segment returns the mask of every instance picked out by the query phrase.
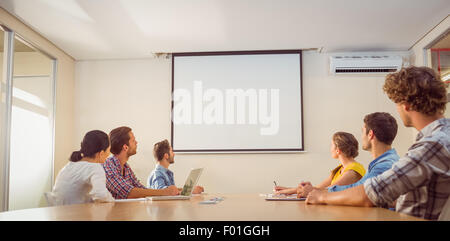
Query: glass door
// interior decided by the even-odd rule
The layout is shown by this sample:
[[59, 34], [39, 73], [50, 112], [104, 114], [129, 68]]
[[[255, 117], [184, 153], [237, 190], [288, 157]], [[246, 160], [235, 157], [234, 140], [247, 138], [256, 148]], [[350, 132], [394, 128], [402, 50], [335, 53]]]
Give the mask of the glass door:
[[54, 124], [55, 96], [55, 82], [56, 60], [48, 55], [38, 50], [15, 33], [4, 26], [0, 26], [4, 31], [0, 33], [2, 37], [2, 70], [0, 117], [1, 134], [0, 145], [0, 197], [1, 211], [5, 211], [46, 206], [44, 193], [51, 190], [53, 183]]
[[5, 49], [8, 49], [7, 45], [8, 43], [8, 37], [6, 33], [0, 25], [0, 77], [1, 75], [0, 84], [0, 211], [7, 211], [7, 185], [8, 181], [7, 168], [7, 163], [5, 159], [5, 142], [7, 135], [5, 126], [7, 125], [6, 114], [7, 109], [6, 106], [6, 86], [6, 80], [8, 65], [7, 67], [8, 62], [5, 56]]
[[9, 203], [9, 210], [13, 210], [46, 206], [46, 202], [43, 194], [51, 190], [53, 178], [53, 126], [54, 104], [54, 65], [55, 61], [37, 50], [23, 40], [16, 36], [14, 40], [14, 56], [12, 90], [12, 102], [11, 115], [10, 138]]
[[[444, 35], [439, 37], [437, 41], [436, 40], [428, 50], [430, 58], [431, 56], [429, 66], [435, 70], [440, 75], [442, 80], [450, 84], [450, 33], [448, 30]], [[450, 89], [448, 89], [448, 102], [446, 108], [445, 117], [450, 119]]]

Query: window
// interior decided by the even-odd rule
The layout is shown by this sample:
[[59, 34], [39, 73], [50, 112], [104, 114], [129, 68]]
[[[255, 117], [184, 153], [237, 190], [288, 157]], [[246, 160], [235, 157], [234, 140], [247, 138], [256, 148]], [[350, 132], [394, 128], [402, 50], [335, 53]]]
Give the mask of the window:
[[431, 47], [431, 67], [441, 75], [442, 80], [450, 83], [450, 34], [448, 33]]
[[15, 33], [4, 26], [6, 30], [2, 32], [4, 37], [2, 52], [6, 57], [2, 64], [2, 71], [7, 71], [2, 79], [2, 95], [1, 128], [2, 138], [0, 144], [2, 181], [0, 182], [2, 194], [2, 211], [6, 211], [46, 206], [46, 201], [43, 193], [50, 191], [53, 185], [53, 150], [55, 80], [54, 76], [56, 64], [56, 60], [38, 49]]

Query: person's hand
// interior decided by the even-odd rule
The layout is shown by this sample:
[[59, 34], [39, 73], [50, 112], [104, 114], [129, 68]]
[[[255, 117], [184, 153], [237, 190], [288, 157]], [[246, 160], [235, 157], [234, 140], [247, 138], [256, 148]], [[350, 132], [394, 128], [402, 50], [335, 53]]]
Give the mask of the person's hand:
[[297, 197], [299, 198], [303, 197], [307, 197], [307, 196], [314, 188], [310, 182], [303, 182], [299, 184], [296, 191], [297, 191]]
[[296, 188], [284, 188], [286, 189], [282, 189], [278, 191], [273, 192], [277, 195], [283, 194], [286, 195], [295, 194], [296, 192]]
[[205, 189], [201, 186], [195, 186], [193, 192], [191, 193], [196, 194], [201, 194], [204, 190]]
[[286, 189], [287, 189], [287, 187], [279, 186], [275, 186], [274, 189], [274, 193], [278, 192], [276, 191], [280, 191]]
[[326, 195], [327, 191], [317, 189], [313, 189], [308, 195], [306, 200], [306, 204], [326, 204], [324, 201], [324, 195]]
[[164, 189], [166, 192], [165, 196], [166, 195], [170, 196], [177, 195], [179, 194], [179, 190], [178, 189], [175, 185], [171, 185]]

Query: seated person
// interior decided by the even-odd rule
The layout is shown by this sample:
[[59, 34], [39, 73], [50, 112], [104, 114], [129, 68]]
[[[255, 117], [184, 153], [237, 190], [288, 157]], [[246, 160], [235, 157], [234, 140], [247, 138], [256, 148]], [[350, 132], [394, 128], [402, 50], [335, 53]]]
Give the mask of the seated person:
[[398, 72], [387, 75], [383, 89], [388, 96], [396, 105], [397, 111], [405, 126], [415, 128], [418, 132], [415, 143], [409, 148], [406, 154], [393, 164], [392, 168], [377, 176], [366, 180], [364, 184], [336, 192], [330, 192], [315, 190], [311, 191], [307, 197], [306, 204], [325, 204], [359, 206], [369, 206], [386, 207], [396, 201], [395, 211], [421, 218], [432, 220], [437, 220], [442, 211], [445, 204], [450, 195], [450, 119], [445, 118], [444, 114], [447, 102], [447, 86], [432, 68], [411, 66], [403, 68]]
[[[353, 159], [358, 155], [358, 142], [352, 134], [344, 132], [338, 132], [333, 135], [331, 143], [330, 153], [332, 158], [339, 160], [341, 164], [339, 166], [332, 170], [330, 176], [323, 181], [319, 185], [315, 187], [319, 189], [324, 189], [333, 185], [346, 185], [351, 184], [359, 180], [363, 176], [365, 175], [365, 170], [363, 166], [359, 163]], [[289, 188], [277, 186], [276, 185], [275, 190], [275, 194], [297, 194], [297, 188]]]
[[85, 203], [92, 202], [112, 202], [114, 199], [106, 187], [106, 180], [105, 173], [101, 165], [110, 154], [110, 142], [107, 134], [98, 130], [94, 130], [89, 132], [85, 135], [81, 144], [81, 150], [73, 152], [70, 158], [70, 162], [61, 169], [55, 181], [55, 185], [51, 194], [55, 199], [56, 204], [60, 204], [64, 205]]
[[[157, 162], [155, 169], [151, 173], [148, 179], [148, 187], [154, 189], [161, 189], [166, 188], [171, 185], [175, 185], [174, 179], [173, 172], [168, 169], [169, 165], [174, 163], [174, 157], [175, 155], [172, 148], [167, 140], [162, 141], [157, 143], [154, 146], [153, 154]], [[195, 186], [192, 194], [199, 194], [203, 192], [204, 188], [200, 186]], [[177, 189], [181, 192], [182, 190], [181, 188]]]
[[151, 196], [174, 195], [180, 194], [178, 190], [173, 184], [161, 190], [153, 189], [148, 189], [143, 185], [141, 184], [128, 164], [129, 157], [137, 153], [137, 142], [131, 128], [125, 126], [114, 129], [110, 132], [111, 150], [112, 156], [107, 159], [103, 164], [107, 179], [106, 186], [115, 199], [140, 198]]
[[[396, 152], [391, 146], [392, 143], [396, 136], [398, 127], [395, 119], [389, 113], [377, 112], [365, 116], [362, 131], [362, 150], [370, 151], [374, 159], [369, 165], [368, 171], [364, 177], [358, 181], [352, 184], [342, 186], [334, 185], [328, 188], [329, 192], [341, 191], [364, 183], [368, 179], [379, 175], [390, 169], [395, 162], [398, 161], [399, 157]], [[307, 195], [313, 188], [309, 183], [301, 183], [297, 189], [298, 197], [306, 197]]]

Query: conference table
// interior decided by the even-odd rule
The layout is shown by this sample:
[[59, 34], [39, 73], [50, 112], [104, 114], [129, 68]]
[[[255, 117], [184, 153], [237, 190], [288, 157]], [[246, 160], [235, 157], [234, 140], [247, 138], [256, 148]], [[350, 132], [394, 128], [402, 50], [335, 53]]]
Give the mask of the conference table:
[[[418, 221], [425, 220], [382, 208], [372, 207], [358, 207], [323, 205], [306, 205], [305, 201], [266, 201], [261, 194], [202, 194], [192, 196], [190, 200], [140, 201], [117, 202], [111, 203], [94, 203], [58, 206], [28, 209], [5, 212], [0, 213], [0, 220], [42, 220], [55, 221], [90, 220], [127, 221], [132, 220], [155, 221], [358, 221]], [[216, 197], [223, 197], [223, 200], [215, 204], [200, 204], [201, 201], [212, 199]]]

